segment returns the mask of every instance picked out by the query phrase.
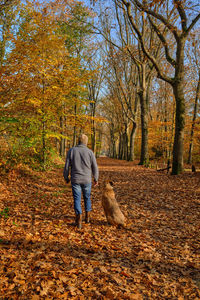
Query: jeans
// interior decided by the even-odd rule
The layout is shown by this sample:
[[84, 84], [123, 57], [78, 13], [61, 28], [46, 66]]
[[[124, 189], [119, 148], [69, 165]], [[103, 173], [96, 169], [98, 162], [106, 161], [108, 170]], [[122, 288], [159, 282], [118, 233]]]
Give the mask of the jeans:
[[83, 192], [84, 205], [86, 213], [87, 212], [91, 211], [91, 201], [90, 197], [91, 193], [91, 188], [92, 184], [90, 183], [88, 184], [72, 184], [72, 190], [74, 201], [74, 208], [76, 215], [78, 214], [82, 214], [81, 203], [81, 195]]

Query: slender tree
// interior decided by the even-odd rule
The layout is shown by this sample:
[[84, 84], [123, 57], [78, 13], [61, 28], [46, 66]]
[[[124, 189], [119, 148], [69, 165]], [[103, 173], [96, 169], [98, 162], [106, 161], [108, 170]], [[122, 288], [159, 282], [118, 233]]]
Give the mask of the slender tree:
[[190, 134], [189, 152], [188, 155], [188, 164], [192, 164], [192, 156], [194, 140], [194, 135], [196, 122], [199, 105], [200, 93], [200, 63], [199, 58], [200, 52], [199, 48], [200, 44], [199, 40], [199, 36], [198, 34], [194, 34], [192, 38], [192, 43], [189, 43], [187, 56], [189, 60], [189, 68], [191, 72], [190, 71], [190, 76], [196, 74], [196, 77], [193, 83], [189, 85], [195, 85], [194, 88], [195, 92], [193, 93], [192, 94], [194, 99], [193, 106], [193, 112], [191, 129]]

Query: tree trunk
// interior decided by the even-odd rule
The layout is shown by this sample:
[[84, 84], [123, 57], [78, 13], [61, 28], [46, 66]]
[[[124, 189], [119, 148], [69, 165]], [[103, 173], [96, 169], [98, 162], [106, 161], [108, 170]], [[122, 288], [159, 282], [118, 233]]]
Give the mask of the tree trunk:
[[164, 139], [164, 150], [163, 148], [164, 152], [164, 158], [169, 159], [169, 150], [168, 143], [169, 145], [168, 136], [168, 121], [169, 123], [168, 116], [168, 106], [167, 108], [168, 100], [168, 95], [167, 97], [168, 92], [167, 88], [167, 84], [168, 83], [164, 82], [164, 125], [165, 123], [164, 128], [164, 134], [165, 132]]
[[141, 146], [140, 163], [138, 164], [142, 165], [146, 165], [147, 164], [149, 159], [148, 152], [148, 107], [146, 103], [146, 100], [142, 91], [139, 96], [140, 96], [141, 115], [141, 133], [142, 137]]
[[120, 131], [119, 138], [118, 155], [118, 159], [122, 159], [123, 155], [123, 141], [122, 134]]
[[176, 106], [175, 101], [175, 97], [173, 97], [173, 101], [172, 116], [172, 122], [170, 134], [170, 138], [169, 151], [169, 160], [171, 160], [173, 149], [172, 151], [173, 147], [173, 143], [174, 131], [175, 127], [174, 129], [175, 125], [174, 127], [175, 120]]
[[95, 120], [94, 120], [96, 108], [95, 105], [95, 103], [93, 103], [91, 117], [92, 115], [92, 121], [91, 128], [92, 126], [91, 131], [92, 131], [91, 135], [91, 139], [92, 149], [95, 155], [96, 155], [96, 135]]
[[110, 153], [112, 158], [116, 158], [116, 145], [114, 135], [114, 126], [112, 123], [110, 129], [111, 142]]
[[190, 137], [189, 153], [188, 158], [188, 164], [191, 164], [192, 162], [193, 143], [193, 139], [195, 126], [196, 118], [197, 115], [198, 101], [200, 93], [200, 73], [199, 71], [199, 76], [197, 88], [195, 100], [194, 106], [193, 117], [191, 130]]
[[93, 126], [91, 137], [92, 151], [93, 149], [94, 154], [96, 154], [96, 130]]
[[46, 128], [45, 111], [45, 105], [44, 101], [45, 97], [44, 99], [45, 91], [45, 83], [44, 78], [42, 82], [43, 88], [42, 90], [43, 94], [42, 111], [42, 164], [43, 170], [45, 170], [46, 160]]
[[184, 138], [185, 116], [185, 110], [184, 87], [184, 52], [185, 40], [183, 39], [179, 39], [177, 50], [177, 63], [175, 71], [174, 83], [172, 85], [176, 103], [176, 113], [175, 128], [175, 132], [173, 148], [173, 154], [172, 173], [173, 175], [177, 175], [183, 172], [183, 166]]
[[98, 141], [99, 141], [98, 146], [97, 148], [96, 146], [96, 157], [99, 157], [100, 151], [101, 153], [101, 148], [102, 134], [101, 130], [97, 131], [99, 132]]
[[91, 144], [93, 152], [96, 153], [96, 130], [93, 126], [91, 137]]
[[77, 106], [75, 103], [74, 107], [75, 121], [73, 133], [73, 147], [76, 146], [77, 133], [76, 130], [76, 118], [77, 110]]
[[123, 134], [123, 154], [122, 159], [124, 160], [128, 160], [128, 140], [127, 131], [125, 128], [125, 132]]
[[[60, 143], [60, 156], [63, 157], [64, 157], [65, 153], [65, 140], [62, 136], [61, 138]], [[62, 116], [61, 115], [60, 120], [61, 134], [64, 135], [64, 117]]]
[[140, 80], [139, 79], [140, 85], [140, 90], [139, 94], [141, 111], [141, 135], [142, 135], [140, 160], [139, 164], [142, 165], [147, 165], [149, 160], [148, 147], [148, 113], [149, 109], [148, 105], [147, 96], [146, 76], [146, 72], [145, 68], [146, 68], [145, 64], [142, 64], [142, 68], [139, 70]]
[[148, 154], [148, 110], [145, 104], [145, 98], [144, 100], [142, 96], [141, 99], [141, 123], [142, 137], [141, 148], [140, 165], [145, 165], [147, 164], [149, 159]]
[[175, 130], [175, 134], [173, 148], [173, 155], [172, 174], [174, 175], [178, 175], [178, 174], [183, 172], [183, 146], [184, 136], [185, 116], [185, 102], [183, 93], [183, 89], [179, 86], [181, 84], [176, 84], [174, 87], [174, 93], [176, 101], [176, 113]]
[[136, 123], [133, 123], [133, 124], [130, 136], [130, 146], [128, 158], [129, 161], [133, 161], [134, 159], [134, 146], [135, 142], [136, 130], [137, 128]]
[[44, 119], [44, 117], [43, 115], [42, 122], [42, 160], [43, 170], [45, 170], [46, 158], [46, 136], [45, 132], [46, 128], [46, 123]]

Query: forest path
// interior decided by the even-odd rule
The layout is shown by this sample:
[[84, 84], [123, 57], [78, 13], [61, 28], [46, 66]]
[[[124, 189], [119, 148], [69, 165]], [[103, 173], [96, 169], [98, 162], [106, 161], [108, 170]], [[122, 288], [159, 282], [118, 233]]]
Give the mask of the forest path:
[[[100, 173], [100, 185], [92, 190], [93, 211], [91, 216], [92, 224], [83, 224], [83, 228], [79, 230], [73, 226], [74, 218], [73, 204], [70, 184], [66, 185], [62, 176], [62, 169], [57, 169], [43, 173], [20, 169], [9, 173], [7, 178], [3, 177], [0, 186], [0, 254], [1, 258], [0, 271], [0, 296], [4, 298], [21, 299], [171, 299], [200, 299], [200, 293], [200, 208], [200, 173], [187, 173], [177, 176], [172, 176], [128, 162], [105, 158], [99, 158], [98, 162]], [[127, 219], [126, 228], [118, 229], [114, 226], [108, 226], [101, 205], [101, 197], [102, 191], [101, 184], [104, 179], [113, 180], [115, 193], [120, 206]]]

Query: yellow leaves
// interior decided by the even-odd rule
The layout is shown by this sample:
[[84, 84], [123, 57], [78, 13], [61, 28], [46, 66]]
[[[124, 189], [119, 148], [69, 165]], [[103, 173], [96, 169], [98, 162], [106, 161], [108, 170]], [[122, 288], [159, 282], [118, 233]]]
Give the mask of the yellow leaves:
[[40, 296], [38, 295], [32, 295], [31, 298], [31, 300], [40, 300]]
[[29, 98], [28, 101], [29, 103], [34, 105], [34, 107], [37, 107], [41, 105], [41, 100], [37, 98]]
[[68, 286], [68, 289], [71, 296], [76, 296], [76, 289], [77, 291], [76, 287], [72, 286]]
[[109, 299], [114, 299], [115, 297], [115, 293], [113, 289], [109, 287], [106, 287], [103, 291], [105, 292], [105, 296]]
[[[48, 102], [58, 98], [63, 100], [70, 91], [70, 86], [75, 82], [79, 85], [78, 89], [85, 80], [84, 76], [85, 72], [80, 76], [81, 67], [80, 62], [75, 59], [70, 57], [65, 45], [65, 40], [66, 38], [64, 34], [59, 34], [57, 21], [58, 15], [58, 11], [63, 9], [61, 3], [59, 4], [55, 1], [54, 6], [50, 6], [44, 15], [40, 6], [39, 2], [31, 3], [23, 9], [28, 9], [27, 14], [31, 16], [31, 21], [24, 24], [24, 31], [22, 35], [17, 36], [14, 42], [15, 46], [8, 59], [6, 68], [7, 68], [13, 76], [9, 76], [15, 81], [15, 86], [19, 91], [15, 100], [16, 102], [18, 97], [25, 98], [25, 93], [28, 92], [30, 100], [29, 99], [29, 104], [37, 107], [42, 104], [42, 98], [46, 98]], [[36, 12], [34, 6], [38, 7]], [[12, 94], [8, 96], [12, 98]]]
[[0, 230], [0, 237], [4, 237], [5, 235], [5, 231], [1, 229]]
[[59, 276], [59, 280], [65, 284], [68, 282], [69, 282], [69, 277], [61, 274]]
[[101, 273], [108, 273], [107, 269], [103, 266], [100, 266], [99, 268]]
[[40, 292], [40, 293], [41, 296], [45, 296], [49, 293], [48, 292], [52, 285], [54, 285], [54, 281], [50, 280], [46, 280], [48, 281], [42, 281], [41, 284], [41, 288], [42, 288]]
[[22, 274], [18, 274], [13, 280], [17, 286], [17, 284], [21, 285], [24, 285], [26, 281], [26, 279], [24, 275]]
[[64, 138], [69, 139], [67, 138], [66, 138], [67, 137], [61, 134], [52, 132], [49, 132], [46, 134], [46, 138], [56, 138], [60, 140], [62, 138]]
[[28, 243], [32, 240], [33, 236], [33, 234], [31, 233], [27, 233], [27, 236], [26, 234], [25, 239], [26, 243]]
[[131, 300], [143, 300], [143, 296], [136, 290], [137, 291], [133, 291], [135, 292], [131, 294], [130, 299]]

